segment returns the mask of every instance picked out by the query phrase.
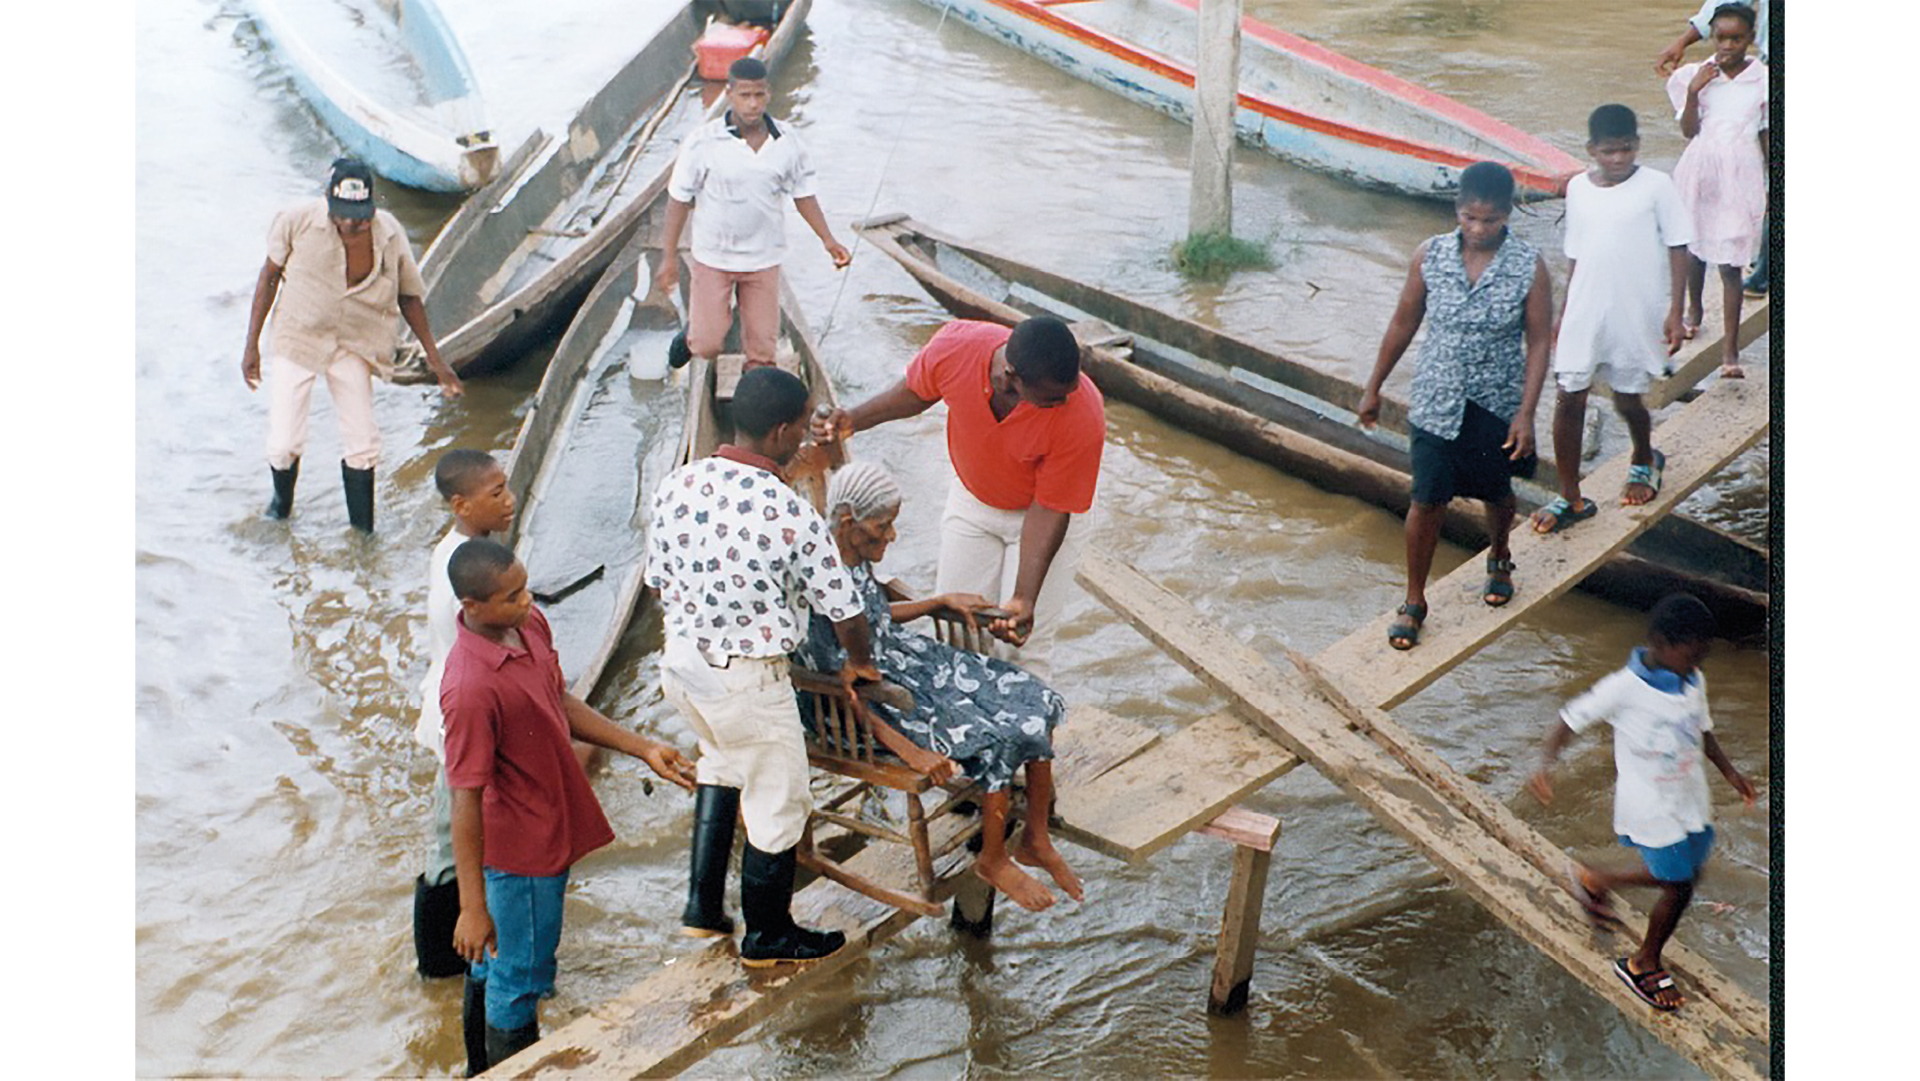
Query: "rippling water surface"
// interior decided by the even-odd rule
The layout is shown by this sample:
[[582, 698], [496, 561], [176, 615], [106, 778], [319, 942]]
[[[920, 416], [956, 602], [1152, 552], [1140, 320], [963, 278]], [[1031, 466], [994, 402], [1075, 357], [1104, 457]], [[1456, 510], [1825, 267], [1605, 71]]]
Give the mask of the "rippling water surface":
[[[234, 3], [171, 0], [138, 9], [136, 636], [137, 1054], [140, 1074], [449, 1074], [461, 1068], [456, 981], [422, 984], [412, 973], [408, 904], [421, 853], [431, 760], [409, 740], [424, 664], [424, 559], [447, 523], [430, 481], [431, 462], [448, 446], [508, 447], [539, 372], [530, 363], [446, 406], [425, 388], [380, 389], [379, 538], [350, 537], [334, 468], [338, 438], [322, 395], [292, 528], [263, 522], [265, 399], [247, 394], [234, 371], [268, 221], [281, 204], [315, 192], [336, 149]], [[1189, 837], [1138, 868], [1068, 849], [1089, 881], [1087, 901], [1033, 916], [1004, 907], [991, 945], [967, 946], [930, 920], [692, 1070], [696, 1075], [1690, 1075], [1692, 1068], [1544, 959], [1310, 769], [1300, 769], [1247, 802], [1282, 821], [1249, 1011], [1224, 1021], [1201, 1010], [1230, 860], [1219, 842]], [[822, 202], [839, 232], [869, 211], [905, 210], [949, 233], [1229, 328], [1353, 379], [1370, 363], [1415, 243], [1451, 226], [1445, 207], [1364, 192], [1243, 150], [1236, 166], [1237, 231], [1270, 241], [1276, 267], [1209, 288], [1183, 284], [1165, 254], [1184, 227], [1188, 130], [903, 0], [821, 0], [777, 92], [816, 156]], [[1308, 486], [1116, 403], [1101, 484], [1098, 540], [1258, 646], [1322, 649], [1399, 598], [1401, 526], [1394, 516]], [[1669, 169], [1681, 148], [1649, 61], [1677, 28], [1671, 3], [1368, 1], [1249, 4], [1249, 11], [1578, 150], [1592, 105], [1622, 99], [1641, 113], [1646, 163]], [[1576, 594], [1554, 604], [1395, 712], [1443, 756], [1577, 854], [1609, 854], [1610, 752], [1592, 739], [1570, 754], [1553, 809], [1516, 795], [1558, 704], [1616, 666], [1641, 636], [1643, 616]], [[642, 794], [636, 764], [618, 762], [595, 780], [620, 839], [575, 868], [550, 1029], [675, 957], [690, 802], [671, 790]], [[555, 131], [665, 16], [660, 0], [442, 0], [480, 76], [503, 147], [542, 125]], [[795, 217], [789, 268], [845, 399], [887, 386], [945, 315], [902, 271], [868, 249], [837, 276]], [[1069, 697], [1169, 731], [1222, 703], [1084, 595], [1067, 612], [1058, 683]], [[1681, 936], [1758, 995], [1769, 966], [1766, 822], [1716, 790], [1722, 845]], [[894, 464], [912, 494], [886, 573], [930, 583], [943, 456], [937, 421], [924, 417], [863, 437], [860, 450]], [[1721, 742], [1750, 775], [1767, 775], [1767, 656], [1725, 648], [1708, 663]], [[657, 618], [631, 629], [598, 704], [616, 718], [692, 743], [656, 688]], [[1691, 501], [1688, 509], [1754, 540], [1766, 539], [1765, 444]], [[422, 250], [457, 203], [387, 188], [382, 190]], [[1516, 228], [1558, 259], [1558, 203], [1516, 214]], [[205, 198], [207, 163], [219, 162], [219, 199]], [[1440, 573], [1469, 556], [1446, 549]]]

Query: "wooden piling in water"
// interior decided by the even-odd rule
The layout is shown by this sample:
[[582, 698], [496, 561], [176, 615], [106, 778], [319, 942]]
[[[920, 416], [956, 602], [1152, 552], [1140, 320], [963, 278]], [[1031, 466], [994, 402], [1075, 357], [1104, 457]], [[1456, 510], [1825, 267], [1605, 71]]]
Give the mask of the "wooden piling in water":
[[1235, 809], [1199, 831], [1234, 842], [1233, 867], [1216, 950], [1216, 958], [1209, 990], [1208, 1011], [1221, 1016], [1240, 1012], [1247, 1004], [1273, 847], [1280, 831], [1280, 820]]

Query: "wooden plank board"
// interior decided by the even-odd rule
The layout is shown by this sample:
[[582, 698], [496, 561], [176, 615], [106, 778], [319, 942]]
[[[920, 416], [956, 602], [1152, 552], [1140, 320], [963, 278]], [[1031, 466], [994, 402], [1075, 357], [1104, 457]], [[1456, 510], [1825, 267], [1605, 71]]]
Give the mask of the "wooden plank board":
[[1197, 721], [1092, 783], [1060, 790], [1055, 810], [1062, 821], [1061, 835], [1081, 845], [1118, 859], [1139, 863], [1220, 814], [1301, 762], [1265, 735], [1258, 727], [1227, 711]]
[[[1540, 606], [1563, 593], [1620, 550], [1741, 453], [1757, 443], [1769, 428], [1768, 381], [1751, 378], [1743, 381], [1723, 381], [1654, 430], [1654, 444], [1667, 456], [1662, 491], [1648, 504], [1629, 508], [1607, 500], [1599, 516], [1560, 533], [1537, 535], [1523, 519], [1516, 522], [1511, 542], [1516, 595], [1504, 608], [1489, 608], [1481, 601], [1485, 559], [1477, 555], [1445, 578], [1428, 584], [1429, 613], [1418, 646], [1399, 652], [1387, 645], [1386, 632], [1395, 616], [1388, 610], [1318, 656], [1315, 661], [1360, 702], [1386, 709], [1403, 702]], [[1624, 484], [1628, 461], [1624, 453], [1604, 464], [1586, 483], [1592, 493], [1617, 492]]]
[[1461, 812], [1435, 789], [1361, 734], [1348, 730], [1346, 717], [1297, 671], [1277, 671], [1265, 658], [1175, 596], [1103, 551], [1085, 552], [1079, 574], [1084, 585], [1208, 685], [1228, 697], [1275, 740], [1286, 745], [1441, 868], [1463, 890], [1579, 980], [1714, 1077], [1759, 1077], [1755, 1063], [1766, 1061], [1767, 1046], [1710, 998], [1687, 986], [1689, 1005], [1675, 1013], [1655, 1013], [1627, 989], [1612, 972], [1613, 950], [1596, 948], [1583, 911], [1553, 879], [1542, 874]]
[[1228, 809], [1193, 832], [1225, 841], [1236, 846], [1262, 852], [1270, 852], [1279, 837], [1281, 828], [1280, 819], [1235, 807]]
[[[1287, 657], [1320, 695], [1335, 707], [1356, 731], [1366, 736], [1419, 777], [1468, 818], [1551, 880], [1565, 872], [1568, 855], [1469, 779], [1454, 770], [1383, 711], [1355, 704], [1315, 663], [1289, 649]], [[1770, 1021], [1766, 1007], [1711, 966], [1710, 962], [1675, 939], [1662, 951], [1664, 964], [1701, 995], [1714, 1001], [1748, 1032], [1762, 1039], [1770, 1039]], [[1616, 895], [1611, 902], [1625, 924], [1621, 945], [1643, 939], [1646, 921], [1624, 898]]]
[[[553, 1032], [520, 1054], [489, 1071], [489, 1078], [632, 1077], [679, 1072], [769, 1015], [806, 988], [820, 985], [908, 926], [915, 918], [822, 878], [797, 891], [791, 911], [803, 925], [845, 931], [849, 945], [832, 958], [805, 967], [750, 971], [738, 965], [736, 941], [727, 938], [683, 957]], [[1055, 734], [1055, 781], [1063, 791], [1086, 784], [1157, 741], [1158, 735], [1150, 729], [1091, 707], [1073, 707]], [[845, 861], [849, 869], [878, 882], [913, 883], [913, 855], [901, 845], [874, 845]], [[950, 814], [932, 824], [930, 838], [935, 849], [962, 832], [977, 828], [977, 819]], [[948, 897], [964, 876], [951, 873], [971, 859], [961, 848], [943, 858], [935, 868], [943, 875], [934, 895]]]

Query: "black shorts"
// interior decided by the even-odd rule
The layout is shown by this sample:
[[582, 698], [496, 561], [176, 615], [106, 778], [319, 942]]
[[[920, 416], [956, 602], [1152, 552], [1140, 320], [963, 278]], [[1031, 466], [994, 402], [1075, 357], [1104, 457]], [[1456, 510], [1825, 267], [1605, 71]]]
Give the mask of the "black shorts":
[[1511, 496], [1513, 475], [1531, 476], [1533, 455], [1520, 462], [1512, 461], [1503, 446], [1511, 424], [1471, 401], [1467, 402], [1458, 436], [1451, 441], [1413, 425], [1411, 429], [1412, 501], [1417, 504], [1442, 505], [1457, 497], [1499, 502]]

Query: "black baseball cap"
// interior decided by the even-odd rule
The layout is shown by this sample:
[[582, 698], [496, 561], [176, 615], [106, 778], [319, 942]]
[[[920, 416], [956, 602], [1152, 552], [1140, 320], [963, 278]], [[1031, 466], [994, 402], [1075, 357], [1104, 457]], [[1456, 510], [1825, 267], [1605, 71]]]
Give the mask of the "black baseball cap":
[[364, 220], [372, 217], [375, 209], [373, 198], [373, 172], [367, 164], [355, 158], [339, 158], [332, 163], [332, 174], [327, 191], [329, 216], [354, 220]]

